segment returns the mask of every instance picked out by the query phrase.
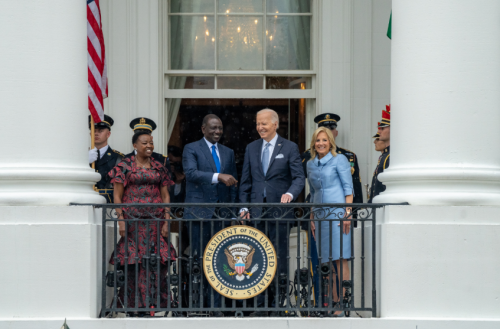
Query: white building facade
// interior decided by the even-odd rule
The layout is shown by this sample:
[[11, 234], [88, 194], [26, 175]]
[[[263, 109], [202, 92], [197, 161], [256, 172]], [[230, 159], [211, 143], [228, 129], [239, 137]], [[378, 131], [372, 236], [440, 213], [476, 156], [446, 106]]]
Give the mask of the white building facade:
[[[334, 325], [364, 328], [494, 328], [500, 327], [500, 239], [500, 159], [499, 146], [500, 94], [500, 3], [496, 0], [305, 0], [101, 0], [109, 80], [109, 96], [105, 101], [105, 112], [115, 120], [109, 145], [125, 154], [131, 150], [129, 121], [137, 117], [150, 117], [159, 125], [154, 134], [156, 152], [166, 153], [168, 144], [182, 146], [192, 138], [200, 139], [199, 114], [208, 111], [221, 115], [226, 129], [238, 131], [258, 108], [277, 106], [280, 114], [280, 131], [306, 149], [315, 126], [313, 119], [319, 113], [332, 112], [340, 115], [338, 145], [357, 153], [362, 183], [370, 183], [379, 154], [373, 150], [372, 137], [386, 104], [391, 104], [393, 128], [390, 169], [380, 177], [388, 187], [376, 202], [409, 202], [409, 206], [388, 206], [378, 214], [378, 293], [379, 319], [302, 319], [204, 320], [207, 326], [235, 325], [240, 326], [270, 325], [300, 327]], [[2, 131], [5, 153], [0, 159], [0, 225], [1, 265], [0, 328], [58, 328], [66, 317], [71, 328], [199, 326], [199, 320], [165, 319], [161, 321], [121, 319], [99, 320], [101, 283], [100, 214], [91, 207], [73, 207], [69, 203], [104, 203], [92, 187], [99, 178], [88, 166], [87, 79], [85, 3], [77, 0], [56, 0], [49, 2], [28, 0], [0, 3], [0, 60], [0, 110], [5, 123]], [[385, 36], [392, 11], [392, 41]], [[251, 133], [239, 138], [240, 142], [251, 138]]]

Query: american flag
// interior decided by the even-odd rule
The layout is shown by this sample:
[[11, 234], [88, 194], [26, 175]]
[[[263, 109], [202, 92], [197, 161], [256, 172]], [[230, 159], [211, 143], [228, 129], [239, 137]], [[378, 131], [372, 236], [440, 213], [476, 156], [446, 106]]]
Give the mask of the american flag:
[[88, 103], [90, 112], [93, 118], [96, 123], [101, 122], [104, 118], [104, 113], [103, 98], [107, 97], [108, 92], [107, 71], [105, 57], [105, 48], [102, 30], [101, 13], [100, 11], [99, 0], [87, 0], [87, 33], [88, 37], [87, 41], [88, 45]]

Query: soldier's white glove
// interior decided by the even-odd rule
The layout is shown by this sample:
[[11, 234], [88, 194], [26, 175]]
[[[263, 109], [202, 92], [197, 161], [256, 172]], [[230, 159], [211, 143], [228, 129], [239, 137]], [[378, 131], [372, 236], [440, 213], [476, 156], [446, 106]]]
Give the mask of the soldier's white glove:
[[97, 148], [96, 148], [89, 150], [89, 164], [93, 163], [94, 162], [98, 159], [98, 153]]

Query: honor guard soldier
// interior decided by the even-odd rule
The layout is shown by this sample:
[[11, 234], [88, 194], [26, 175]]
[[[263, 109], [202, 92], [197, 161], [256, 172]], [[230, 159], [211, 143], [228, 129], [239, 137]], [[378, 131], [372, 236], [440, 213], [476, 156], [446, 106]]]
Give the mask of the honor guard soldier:
[[373, 203], [374, 197], [385, 191], [386, 187], [383, 183], [378, 180], [378, 175], [384, 171], [385, 169], [389, 167], [390, 155], [390, 105], [387, 105], [385, 110], [382, 113], [382, 122], [379, 123], [377, 135], [373, 136], [376, 138], [375, 143], [376, 150], [382, 152], [378, 160], [377, 166], [374, 172], [372, 180], [371, 187], [369, 191], [369, 196], [368, 203]]
[[[140, 130], [147, 131], [151, 134], [155, 130], [157, 126], [155, 122], [148, 118], [141, 117], [135, 119], [130, 122], [130, 126], [134, 132], [134, 134]], [[152, 157], [157, 161], [161, 163], [167, 170], [170, 179], [172, 178], [170, 164], [168, 158], [168, 156], [154, 152], [153, 151]], [[128, 157], [135, 155], [135, 151], [133, 151], [125, 156]]]
[[[349, 150], [341, 148], [337, 144], [337, 153], [342, 154], [349, 160], [351, 168], [351, 172], [353, 181], [354, 192], [353, 203], [363, 203], [363, 198], [359, 167], [356, 154]], [[337, 125], [340, 120], [340, 116], [332, 113], [324, 113], [319, 115], [314, 118], [315, 123], [317, 123], [319, 127], [326, 127], [331, 130], [335, 139], [338, 136]], [[304, 173], [307, 179], [307, 162], [311, 157], [310, 148], [302, 154], [302, 162], [304, 170]], [[310, 201], [309, 200], [310, 196], [308, 195], [306, 202]]]
[[[95, 148], [90, 150], [89, 151], [89, 164], [95, 163], [95, 169], [101, 176], [101, 180], [96, 184], [99, 194], [106, 198], [107, 203], [113, 203], [113, 186], [111, 183], [111, 179], [108, 175], [108, 172], [118, 164], [123, 159], [124, 155], [122, 153], [112, 149], [108, 144], [108, 140], [111, 134], [111, 127], [114, 123], [113, 119], [107, 115], [104, 115], [104, 120], [98, 123], [95, 123], [94, 134]], [[91, 123], [89, 115], [89, 128]]]

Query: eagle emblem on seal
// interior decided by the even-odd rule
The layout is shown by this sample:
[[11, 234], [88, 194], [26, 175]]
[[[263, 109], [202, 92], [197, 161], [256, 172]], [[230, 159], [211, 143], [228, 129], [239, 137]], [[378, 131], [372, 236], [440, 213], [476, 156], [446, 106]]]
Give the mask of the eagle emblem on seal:
[[255, 248], [243, 243], [237, 243], [229, 246], [224, 251], [228, 261], [229, 266], [233, 271], [229, 270], [225, 265], [225, 271], [229, 276], [234, 277], [239, 281], [243, 281], [245, 278], [249, 279], [258, 269], [258, 264], [256, 264], [250, 269], [252, 265], [252, 259], [255, 252]]

